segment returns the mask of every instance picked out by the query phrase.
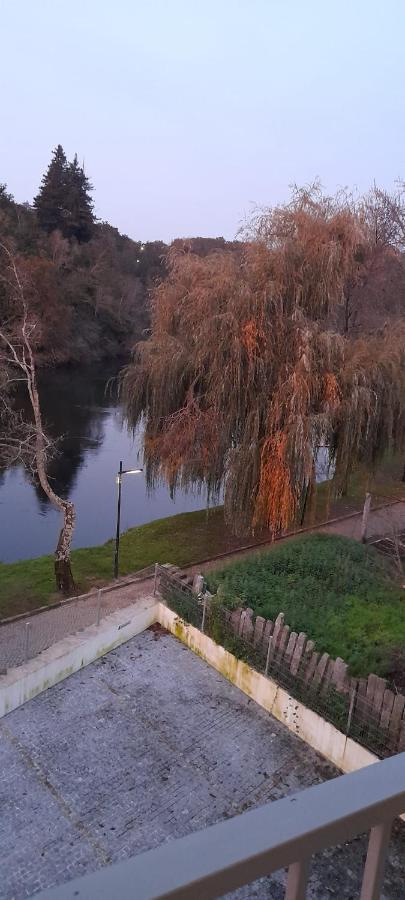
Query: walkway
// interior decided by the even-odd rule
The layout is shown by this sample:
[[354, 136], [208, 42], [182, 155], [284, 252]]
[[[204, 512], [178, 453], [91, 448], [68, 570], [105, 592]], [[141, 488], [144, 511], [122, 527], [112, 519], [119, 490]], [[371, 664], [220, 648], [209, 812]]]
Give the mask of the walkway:
[[[111, 585], [99, 591], [93, 591], [79, 599], [72, 598], [55, 607], [36, 614], [31, 614], [0, 626], [0, 677], [2, 671], [22, 663], [63, 638], [95, 623], [113, 611], [130, 605], [136, 599], [150, 595], [154, 576], [145, 572]], [[405, 529], [405, 501], [397, 501], [370, 512], [367, 534], [367, 539]], [[295, 534], [317, 532], [339, 534], [359, 540], [361, 531], [361, 512], [289, 535], [278, 539], [282, 541], [290, 540]], [[190, 574], [222, 567], [226, 563], [273, 546], [269, 541], [259, 545], [252, 545], [184, 568]]]

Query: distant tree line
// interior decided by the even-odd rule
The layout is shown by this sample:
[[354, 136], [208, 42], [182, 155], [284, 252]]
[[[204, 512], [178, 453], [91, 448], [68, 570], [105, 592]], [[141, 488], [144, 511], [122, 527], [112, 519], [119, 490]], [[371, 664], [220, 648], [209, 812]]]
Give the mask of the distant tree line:
[[[36, 359], [39, 366], [70, 363], [85, 363], [128, 354], [135, 340], [140, 338], [150, 324], [149, 292], [166, 274], [168, 245], [159, 240], [146, 242], [131, 239], [106, 222], [96, 220], [91, 196], [92, 186], [76, 155], [71, 163], [59, 144], [53, 152], [51, 161], [32, 205], [16, 203], [4, 184], [0, 184], [0, 239], [14, 254], [29, 283], [31, 303], [41, 323], [37, 333]], [[222, 238], [206, 238], [198, 237], [174, 242], [179, 250], [205, 255], [214, 250], [234, 249], [235, 243], [227, 242]], [[5, 314], [7, 289], [1, 277], [5, 262], [0, 257], [0, 323]]]

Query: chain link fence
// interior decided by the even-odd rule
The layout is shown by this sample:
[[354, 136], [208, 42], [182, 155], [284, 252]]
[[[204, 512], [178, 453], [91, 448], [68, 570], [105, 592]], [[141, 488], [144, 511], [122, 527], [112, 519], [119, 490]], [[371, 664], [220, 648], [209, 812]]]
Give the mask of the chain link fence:
[[0, 675], [5, 673], [9, 669], [23, 664], [57, 642], [92, 625], [98, 625], [101, 619], [112, 612], [130, 605], [138, 582], [150, 577], [152, 582], [154, 567], [148, 567], [132, 579], [120, 582], [116, 585], [95, 591], [81, 597], [66, 599], [56, 606], [41, 610], [30, 616], [19, 617], [13, 621], [0, 621]]

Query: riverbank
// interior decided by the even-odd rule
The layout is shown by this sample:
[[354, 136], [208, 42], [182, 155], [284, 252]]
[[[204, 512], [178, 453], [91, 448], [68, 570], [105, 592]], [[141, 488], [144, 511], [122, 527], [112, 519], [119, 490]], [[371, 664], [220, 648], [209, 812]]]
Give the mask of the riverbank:
[[[224, 522], [223, 507], [213, 509], [179, 514], [130, 529], [122, 535], [120, 546], [120, 575], [125, 575], [142, 569], [156, 562], [169, 562], [182, 566], [236, 549], [251, 541], [233, 536]], [[52, 554], [14, 563], [0, 564], [0, 618], [31, 610], [39, 606], [52, 603], [61, 597], [55, 590]], [[72, 554], [72, 568], [78, 594], [111, 581], [113, 574], [114, 542], [112, 539], [102, 545], [74, 550]]]
[[[127, 575], [159, 562], [169, 562], [184, 567], [247, 547], [253, 547], [271, 541], [271, 533], [263, 531], [253, 536], [235, 536], [224, 520], [223, 506], [207, 510], [203, 509], [158, 519], [146, 524], [128, 529], [121, 537], [120, 554], [120, 575]], [[373, 515], [378, 533], [388, 533], [392, 528], [402, 530], [403, 504], [397, 502], [405, 499], [405, 486], [398, 478], [400, 460], [389, 460], [389, 464], [372, 481], [366, 473], [357, 473], [351, 477], [346, 496], [329, 502], [327, 481], [318, 485], [316, 507], [307, 510], [304, 526], [305, 530], [319, 527], [332, 533], [358, 538], [361, 524], [359, 514], [362, 509], [366, 490], [372, 490], [373, 506], [377, 508]], [[19, 614], [61, 599], [55, 588], [53, 555], [46, 555], [11, 563], [0, 563], [0, 619]], [[111, 538], [103, 544], [72, 550], [72, 567], [77, 595], [112, 581], [113, 574], [114, 542]], [[204, 568], [217, 567], [214, 561]], [[391, 502], [397, 512], [391, 514]]]

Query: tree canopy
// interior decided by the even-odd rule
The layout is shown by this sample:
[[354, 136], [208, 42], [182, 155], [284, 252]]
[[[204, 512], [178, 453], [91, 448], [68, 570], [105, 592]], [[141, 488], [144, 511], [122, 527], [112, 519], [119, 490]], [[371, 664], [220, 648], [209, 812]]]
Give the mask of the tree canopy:
[[243, 247], [234, 253], [215, 252], [202, 257], [189, 252], [170, 251], [168, 277], [154, 291], [151, 337], [136, 347], [133, 362], [126, 371], [123, 388], [129, 424], [134, 427], [143, 416], [145, 420], [144, 453], [149, 485], [165, 478], [171, 488], [205, 485], [214, 498], [224, 487], [226, 519], [238, 530], [268, 525], [275, 533], [287, 527], [298, 512], [304, 493], [314, 484], [316, 455], [319, 447], [326, 444], [335, 467], [334, 486], [339, 491], [357, 460], [372, 462], [390, 445], [403, 446], [405, 418], [405, 327], [401, 322], [368, 336], [353, 337], [343, 328], [339, 334], [336, 323], [337, 310], [344, 305], [348, 285], [359, 283], [372, 263], [374, 244], [363, 206], [343, 197], [327, 198], [317, 186], [309, 190], [295, 190], [290, 204], [258, 213], [245, 232]]
[[69, 163], [60, 143], [55, 149], [49, 167], [42, 180], [39, 192], [34, 201], [40, 227], [49, 233], [58, 229], [65, 238], [76, 238], [79, 243], [87, 241], [91, 238], [94, 228], [93, 202], [90, 195], [92, 186], [83, 169], [79, 164], [76, 153], [73, 162]]
[[[70, 363], [87, 363], [128, 354], [135, 338], [149, 325], [149, 289], [154, 281], [164, 276], [167, 245], [160, 241], [144, 242], [133, 240], [104, 221], [92, 224], [90, 240], [77, 240], [77, 228], [82, 238], [90, 223], [85, 209], [79, 205], [69, 218], [64, 200], [42, 209], [15, 202], [5, 185], [0, 184], [0, 239], [15, 255], [19, 269], [23, 269], [34, 294], [33, 301], [42, 341], [36, 345], [37, 366]], [[86, 188], [87, 179], [77, 161], [68, 166], [62, 148], [58, 148], [57, 158], [66, 168], [62, 178], [80, 182], [79, 197]], [[8, 314], [1, 277], [4, 260], [0, 259], [0, 325]], [[43, 212], [64, 213], [62, 218], [48, 218], [48, 228], [41, 217]], [[57, 180], [54, 170], [51, 181], [54, 200]]]

